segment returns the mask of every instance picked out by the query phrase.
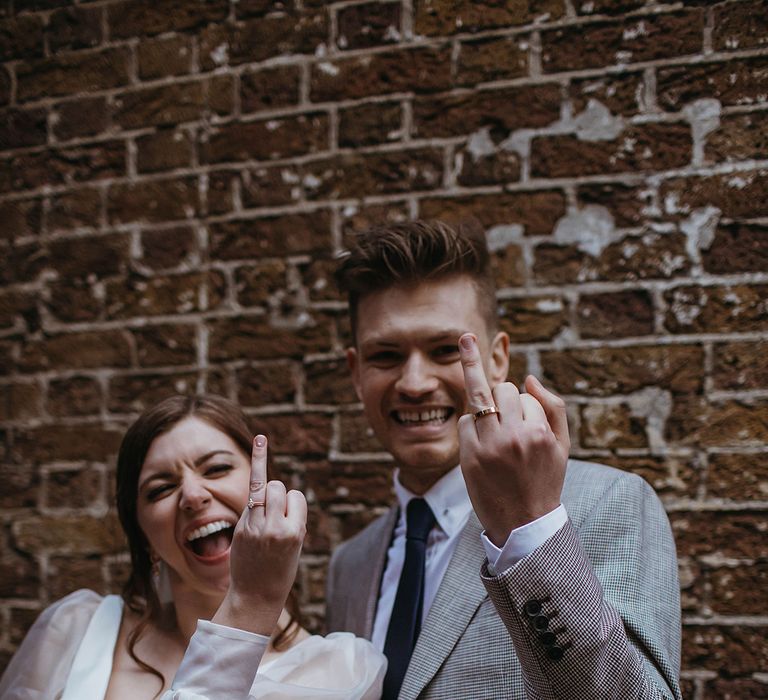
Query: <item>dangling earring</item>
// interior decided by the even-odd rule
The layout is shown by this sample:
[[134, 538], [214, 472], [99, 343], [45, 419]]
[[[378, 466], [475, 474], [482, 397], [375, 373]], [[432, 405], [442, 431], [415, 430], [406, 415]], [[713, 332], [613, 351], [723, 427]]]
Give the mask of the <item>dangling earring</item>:
[[155, 584], [160, 572], [160, 558], [154, 551], [150, 549], [149, 552], [149, 557], [151, 564], [151, 575]]
[[157, 555], [153, 552], [150, 553], [152, 584], [158, 599], [161, 604], [166, 604], [172, 602], [173, 598], [168, 568], [164, 561]]

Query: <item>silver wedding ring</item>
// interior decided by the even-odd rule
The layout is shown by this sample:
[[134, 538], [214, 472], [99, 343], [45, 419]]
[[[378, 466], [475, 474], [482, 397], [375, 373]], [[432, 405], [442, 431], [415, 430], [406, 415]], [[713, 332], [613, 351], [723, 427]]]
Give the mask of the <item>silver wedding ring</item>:
[[499, 409], [495, 406], [490, 406], [492, 407], [485, 408], [478, 411], [473, 414], [474, 421], [477, 421], [478, 419], [488, 415], [496, 414], [500, 415]]

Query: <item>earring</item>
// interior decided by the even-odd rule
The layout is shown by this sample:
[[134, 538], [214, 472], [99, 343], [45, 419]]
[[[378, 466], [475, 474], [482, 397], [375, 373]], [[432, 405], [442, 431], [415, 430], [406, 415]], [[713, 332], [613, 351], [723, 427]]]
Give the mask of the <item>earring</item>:
[[166, 604], [173, 601], [173, 596], [168, 568], [164, 561], [157, 555], [152, 551], [150, 555], [151, 565], [152, 585], [161, 604]]
[[149, 550], [149, 557], [151, 564], [151, 575], [155, 584], [157, 583], [157, 580], [160, 574], [160, 558], [153, 550]]

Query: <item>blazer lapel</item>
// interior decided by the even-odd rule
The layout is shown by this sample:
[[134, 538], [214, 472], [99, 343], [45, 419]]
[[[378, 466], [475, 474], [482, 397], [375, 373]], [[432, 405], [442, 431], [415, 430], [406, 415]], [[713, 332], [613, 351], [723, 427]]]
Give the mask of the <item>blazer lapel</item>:
[[486, 556], [479, 538], [483, 529], [475, 514], [471, 512], [469, 521], [459, 537], [456, 548], [421, 631], [400, 691], [399, 700], [414, 700], [435, 675], [462, 635], [482, 601], [488, 596], [480, 578], [480, 570]]
[[393, 508], [371, 528], [370, 535], [364, 545], [364, 549], [367, 553], [365, 566], [361, 566], [359, 571], [354, 573], [353, 579], [348, 582], [349, 599], [345, 629], [369, 640], [371, 639], [379, 594], [380, 585], [398, 512], [397, 506]]

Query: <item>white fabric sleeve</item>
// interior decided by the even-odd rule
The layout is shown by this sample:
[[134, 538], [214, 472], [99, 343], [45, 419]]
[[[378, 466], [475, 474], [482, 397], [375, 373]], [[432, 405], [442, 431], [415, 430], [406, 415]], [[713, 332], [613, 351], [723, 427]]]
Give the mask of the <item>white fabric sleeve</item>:
[[200, 621], [171, 689], [164, 693], [161, 700], [319, 700], [380, 700], [387, 659], [367, 641], [348, 633], [334, 633], [325, 637], [311, 636], [263, 664], [263, 668], [256, 669], [269, 640], [265, 637]]
[[195, 630], [170, 689], [163, 694], [162, 700], [201, 700], [209, 698], [229, 698], [233, 700], [247, 698], [261, 659], [269, 643], [269, 637], [199, 619]]
[[499, 548], [488, 539], [484, 530], [481, 537], [488, 561], [488, 572], [494, 576], [502, 574], [543, 544], [561, 529], [568, 519], [565, 507], [561, 504], [555, 509], [535, 520], [511, 531], [503, 547]]
[[383, 654], [375, 649], [371, 643], [350, 633], [335, 632], [325, 636], [312, 636], [300, 642], [273, 660], [267, 661], [257, 674], [250, 691], [249, 700], [380, 700], [387, 661]]

